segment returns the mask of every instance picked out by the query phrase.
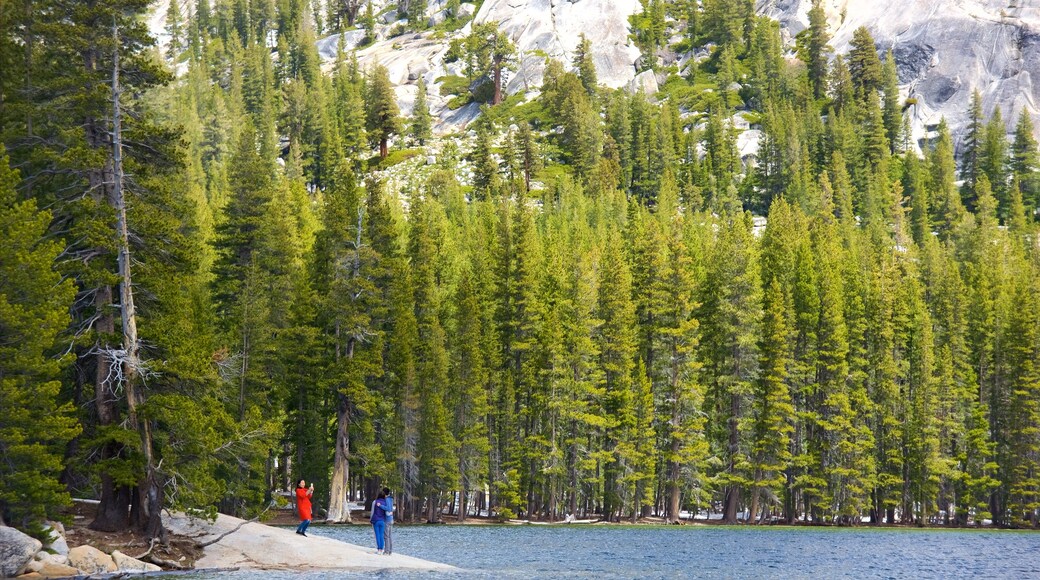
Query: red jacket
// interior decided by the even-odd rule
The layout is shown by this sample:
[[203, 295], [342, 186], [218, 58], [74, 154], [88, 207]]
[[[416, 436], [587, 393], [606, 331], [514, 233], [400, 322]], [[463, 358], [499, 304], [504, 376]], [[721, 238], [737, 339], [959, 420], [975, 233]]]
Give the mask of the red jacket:
[[312, 509], [310, 496], [312, 495], [313, 491], [305, 488], [296, 488], [297, 508], [300, 520], [310, 520], [312, 515]]

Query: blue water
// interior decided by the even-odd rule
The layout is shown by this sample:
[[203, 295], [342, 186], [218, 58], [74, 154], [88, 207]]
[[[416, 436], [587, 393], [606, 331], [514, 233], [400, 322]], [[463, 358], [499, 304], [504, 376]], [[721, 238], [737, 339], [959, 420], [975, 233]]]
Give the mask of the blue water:
[[[220, 579], [309, 580], [341, 578], [593, 578], [599, 580], [622, 578], [835, 578], [878, 579], [903, 578], [1040, 578], [1040, 532], [945, 530], [693, 526], [398, 526], [394, 530], [395, 552], [461, 567], [458, 573], [400, 572], [362, 573], [332, 572], [239, 572], [191, 575], [200, 580]], [[307, 532], [375, 548], [371, 528], [361, 526], [333, 527], [314, 526]]]

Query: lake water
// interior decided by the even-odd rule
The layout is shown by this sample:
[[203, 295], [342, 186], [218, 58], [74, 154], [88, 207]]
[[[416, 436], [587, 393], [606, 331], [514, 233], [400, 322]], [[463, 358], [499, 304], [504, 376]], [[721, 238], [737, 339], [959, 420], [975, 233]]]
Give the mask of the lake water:
[[[314, 580], [352, 577], [473, 579], [482, 578], [593, 578], [599, 580], [622, 578], [944, 578], [1040, 578], [1040, 532], [948, 530], [692, 526], [415, 526], [394, 527], [395, 552], [454, 565], [463, 570], [457, 573], [402, 572], [362, 573], [328, 572], [240, 572], [190, 575], [194, 579]], [[375, 548], [370, 526], [329, 527], [313, 526], [309, 532]]]

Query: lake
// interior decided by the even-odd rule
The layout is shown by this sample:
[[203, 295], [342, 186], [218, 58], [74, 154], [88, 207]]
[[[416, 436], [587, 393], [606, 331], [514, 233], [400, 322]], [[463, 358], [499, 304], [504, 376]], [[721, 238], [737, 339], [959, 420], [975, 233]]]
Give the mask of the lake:
[[[391, 572], [374, 573], [316, 572], [241, 572], [189, 575], [197, 580], [258, 578], [266, 580], [313, 580], [351, 577], [476, 579], [481, 578], [734, 578], [1040, 578], [1040, 532], [951, 530], [696, 526], [434, 526], [416, 525], [394, 527], [395, 552], [459, 566], [462, 572], [446, 574]], [[375, 548], [371, 528], [362, 526], [334, 527], [313, 526], [308, 532]]]

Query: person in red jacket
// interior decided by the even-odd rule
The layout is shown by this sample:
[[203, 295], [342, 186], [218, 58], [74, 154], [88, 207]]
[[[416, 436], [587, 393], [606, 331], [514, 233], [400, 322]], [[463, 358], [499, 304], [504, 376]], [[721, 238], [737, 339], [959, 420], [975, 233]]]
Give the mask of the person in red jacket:
[[306, 536], [306, 531], [311, 521], [312, 515], [311, 497], [313, 496], [314, 488], [313, 482], [308, 488], [304, 479], [300, 479], [295, 490], [297, 505], [297, 509], [301, 522], [296, 531], [297, 534]]

